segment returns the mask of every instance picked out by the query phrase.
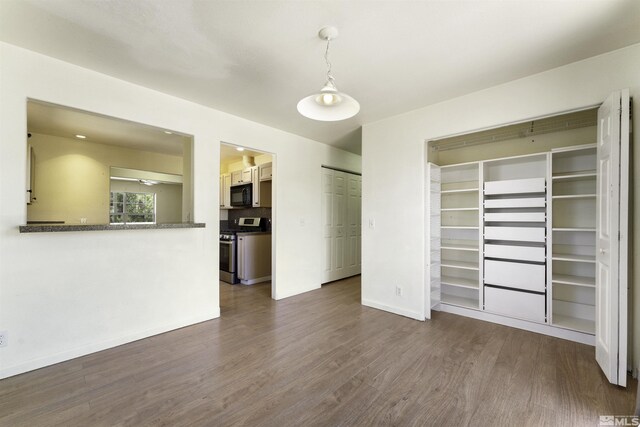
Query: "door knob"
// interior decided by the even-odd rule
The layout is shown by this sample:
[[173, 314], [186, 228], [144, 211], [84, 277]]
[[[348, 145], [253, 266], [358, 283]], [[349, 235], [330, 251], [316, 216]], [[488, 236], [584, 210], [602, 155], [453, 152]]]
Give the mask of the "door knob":
[[606, 252], [605, 249], [601, 249], [599, 250], [600, 254], [604, 254]]

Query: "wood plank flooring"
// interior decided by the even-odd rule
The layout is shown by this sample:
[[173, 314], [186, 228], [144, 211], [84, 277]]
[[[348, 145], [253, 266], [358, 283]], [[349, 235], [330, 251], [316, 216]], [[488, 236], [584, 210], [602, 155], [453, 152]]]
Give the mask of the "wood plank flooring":
[[378, 425], [411, 426], [563, 426], [598, 425], [598, 415], [634, 413], [636, 383], [632, 379], [627, 390], [608, 384], [595, 362], [593, 347], [440, 312], [430, 322], [419, 322], [360, 305], [360, 277], [356, 277], [326, 285], [322, 289], [277, 302], [270, 299], [270, 284], [244, 286], [221, 284], [221, 318], [156, 336], [0, 381], [0, 426], [138, 426], [142, 425], [185, 426], [362, 426]]

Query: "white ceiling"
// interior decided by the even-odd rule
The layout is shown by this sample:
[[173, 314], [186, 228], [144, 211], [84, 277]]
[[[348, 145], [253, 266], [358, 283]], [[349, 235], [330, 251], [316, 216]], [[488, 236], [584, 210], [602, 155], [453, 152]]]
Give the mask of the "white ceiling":
[[237, 162], [242, 160], [243, 156], [255, 157], [266, 153], [254, 151], [247, 149], [241, 152], [236, 150], [237, 146], [226, 144], [221, 144], [220, 159], [221, 164], [227, 164]]
[[[0, 40], [189, 100], [355, 152], [360, 150], [360, 125], [640, 42], [640, 1], [636, 0], [370, 1], [228, 1], [122, 0], [100, 1], [76, 0], [1, 0], [0, 5]], [[332, 43], [331, 58], [338, 88], [357, 99], [362, 106], [359, 116], [340, 122], [316, 122], [300, 116], [295, 109], [299, 99], [318, 90], [325, 81], [324, 43], [316, 37], [318, 28], [333, 24], [340, 29], [340, 37]]]
[[[86, 136], [85, 142], [105, 144], [146, 151], [182, 156], [184, 142], [191, 141], [191, 136], [184, 135], [171, 131], [137, 123], [46, 103], [30, 101], [27, 104], [27, 132], [70, 138], [74, 138], [78, 134]], [[169, 135], [165, 132], [173, 132]]]

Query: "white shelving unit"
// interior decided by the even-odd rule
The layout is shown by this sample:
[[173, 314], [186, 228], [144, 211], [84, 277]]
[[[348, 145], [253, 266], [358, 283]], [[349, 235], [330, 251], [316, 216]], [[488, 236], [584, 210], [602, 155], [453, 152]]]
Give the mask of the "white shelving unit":
[[550, 292], [551, 323], [555, 326], [591, 334], [595, 334], [595, 308], [596, 216], [596, 145], [584, 145], [551, 151], [552, 207], [552, 233], [551, 240], [552, 248], [550, 277], [552, 286]]
[[446, 310], [470, 309], [587, 334], [594, 334], [595, 304], [595, 202], [595, 146], [590, 145], [559, 149], [544, 153], [444, 166], [429, 164], [429, 276], [431, 308], [452, 307]]
[[441, 289], [440, 297], [442, 303], [466, 308], [481, 309], [480, 281], [482, 268], [480, 250], [480, 173], [481, 167], [479, 162], [450, 166], [444, 166], [440, 168], [441, 176], [440, 188], [441, 206], [440, 212], [441, 254], [440, 266], [441, 270]]
[[441, 241], [441, 195], [440, 191], [441, 183], [441, 175], [440, 168], [432, 163], [427, 165], [428, 188], [426, 196], [427, 204], [427, 211], [429, 212], [428, 225], [428, 246], [427, 261], [428, 271], [427, 275], [429, 282], [430, 297], [426, 304], [432, 309], [436, 308], [440, 305], [441, 285], [441, 267], [440, 263], [441, 255], [441, 249], [444, 245]]
[[484, 274], [483, 278], [484, 310], [492, 313], [540, 323], [546, 323], [547, 317], [546, 300], [547, 282], [546, 278], [547, 252], [547, 182], [546, 178], [548, 159], [546, 154], [522, 156], [484, 162], [484, 207], [483, 211], [484, 227]]

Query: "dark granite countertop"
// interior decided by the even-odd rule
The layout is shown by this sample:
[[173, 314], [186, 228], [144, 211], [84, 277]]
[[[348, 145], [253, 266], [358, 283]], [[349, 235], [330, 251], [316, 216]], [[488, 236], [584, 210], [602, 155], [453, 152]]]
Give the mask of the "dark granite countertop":
[[100, 231], [123, 230], [154, 229], [168, 229], [201, 228], [205, 228], [205, 223], [166, 223], [164, 224], [121, 224], [117, 225], [103, 224], [31, 224], [19, 226], [20, 233], [47, 232], [65, 232], [88, 231]]

